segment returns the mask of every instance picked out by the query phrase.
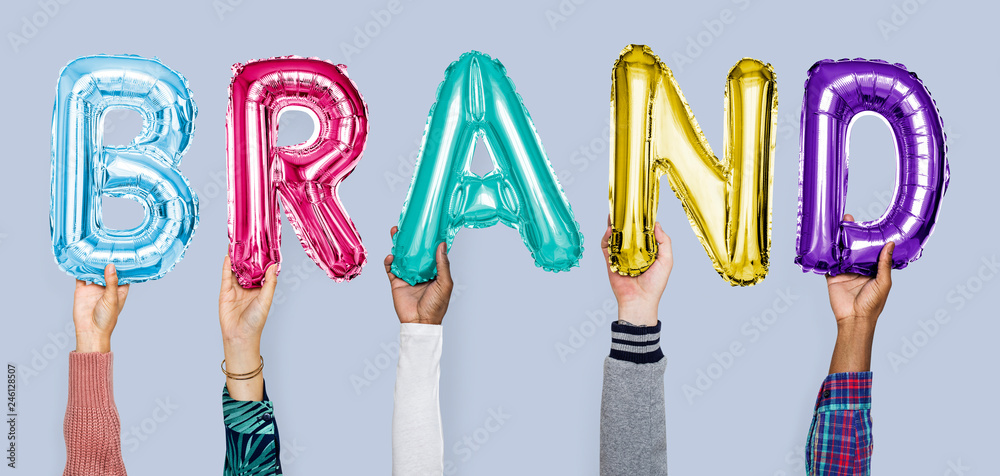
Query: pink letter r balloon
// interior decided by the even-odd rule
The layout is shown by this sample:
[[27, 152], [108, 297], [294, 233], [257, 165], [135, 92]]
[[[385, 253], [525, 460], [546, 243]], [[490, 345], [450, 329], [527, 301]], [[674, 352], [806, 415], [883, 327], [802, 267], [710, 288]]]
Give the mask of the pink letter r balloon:
[[[281, 57], [234, 65], [227, 124], [229, 251], [234, 271], [243, 287], [260, 287], [266, 269], [273, 263], [280, 263], [280, 220], [278, 198], [307, 255], [332, 278], [338, 281], [348, 280], [358, 275], [367, 260], [360, 236], [337, 196], [338, 186], [354, 169], [363, 152], [368, 129], [366, 105], [356, 87], [340, 66], [320, 60], [296, 57]], [[313, 137], [305, 143], [281, 147], [276, 146], [279, 114], [288, 107], [313, 115], [315, 123]]]

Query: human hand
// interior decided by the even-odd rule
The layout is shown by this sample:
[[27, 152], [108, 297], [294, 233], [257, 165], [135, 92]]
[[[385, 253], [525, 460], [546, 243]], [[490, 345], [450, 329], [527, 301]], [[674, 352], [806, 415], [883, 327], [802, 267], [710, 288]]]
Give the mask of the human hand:
[[619, 319], [637, 325], [655, 326], [657, 322], [658, 304], [667, 284], [672, 268], [673, 261], [671, 241], [657, 221], [653, 232], [658, 245], [657, 257], [649, 268], [638, 276], [623, 276], [610, 268], [609, 253], [609, 241], [612, 231], [610, 223], [602, 239], [602, 247], [611, 288], [618, 302]]
[[247, 345], [259, 342], [269, 311], [276, 286], [276, 280], [278, 265], [273, 264], [266, 270], [264, 282], [260, 288], [243, 288], [238, 282], [236, 275], [232, 270], [230, 257], [227, 255], [225, 259], [219, 301], [219, 311], [220, 323], [224, 342], [236, 345]]
[[[838, 327], [838, 332], [830, 367], [829, 373], [870, 371], [873, 342], [876, 323], [886, 303], [891, 286], [892, 254], [895, 244], [891, 242], [885, 245], [880, 252], [876, 277], [847, 273], [835, 276], [826, 276], [830, 302]], [[847, 221], [853, 221], [854, 217], [848, 214], [843, 218]]]
[[[391, 253], [384, 260], [385, 269], [389, 279], [394, 307], [400, 323], [416, 323], [440, 325], [447, 311], [453, 287], [452, 277], [450, 273], [450, 262], [448, 258], [446, 245], [443, 241], [438, 247], [436, 253], [437, 277], [430, 281], [411, 286], [405, 281], [392, 273], [391, 267], [394, 257]], [[395, 226], [390, 229], [390, 236], [394, 236], [399, 228]]]
[[[883, 247], [879, 256], [877, 275], [873, 277], [851, 273], [847, 273], [834, 276], [827, 276], [827, 282], [830, 302], [832, 310], [839, 326], [850, 325], [855, 325], [874, 330], [876, 322], [886, 303], [891, 286], [892, 254], [896, 243], [890, 242]], [[850, 223], [854, 221], [853, 215], [848, 214], [843, 218]]]
[[[226, 370], [232, 373], [246, 373], [254, 371], [261, 363], [260, 342], [277, 283], [278, 264], [272, 264], [266, 271], [262, 287], [247, 289], [240, 286], [235, 273], [231, 270], [231, 260], [227, 253], [224, 263], [219, 300], [219, 316], [224, 346]], [[260, 401], [263, 397], [263, 376], [259, 374], [251, 379], [245, 380], [227, 379], [227, 384], [231, 397], [237, 400], [251, 400]]]
[[106, 286], [77, 280], [74, 294], [73, 317], [76, 333], [76, 352], [99, 352], [106, 353], [110, 351], [110, 339], [120, 313], [126, 301], [130, 285], [119, 286], [117, 273], [114, 264], [108, 264], [104, 271]]

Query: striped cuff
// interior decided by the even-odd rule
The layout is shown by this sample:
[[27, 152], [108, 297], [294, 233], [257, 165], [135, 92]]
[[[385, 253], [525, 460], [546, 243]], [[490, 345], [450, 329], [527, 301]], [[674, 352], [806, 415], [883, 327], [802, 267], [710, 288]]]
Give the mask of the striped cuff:
[[872, 372], [845, 372], [831, 374], [827, 376], [822, 385], [818, 395], [815, 408], [817, 412], [848, 410], [865, 410], [870, 408], [871, 402]]
[[660, 347], [660, 334], [661, 324], [659, 320], [655, 326], [636, 326], [620, 320], [612, 323], [612, 341], [610, 357], [614, 359], [640, 364], [658, 362], [664, 357]]

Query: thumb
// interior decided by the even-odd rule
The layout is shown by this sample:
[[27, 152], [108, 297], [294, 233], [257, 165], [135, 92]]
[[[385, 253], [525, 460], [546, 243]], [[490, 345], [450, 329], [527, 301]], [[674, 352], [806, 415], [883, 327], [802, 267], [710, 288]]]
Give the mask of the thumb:
[[105, 287], [102, 300], [110, 309], [116, 309], [118, 300], [118, 286], [119, 278], [114, 264], [108, 264], [105, 268], [104, 272], [105, 282]]
[[665, 232], [659, 222], [656, 222], [654, 229], [654, 236], [658, 244], [657, 256], [657, 260], [669, 260], [671, 263], [673, 258], [672, 249], [672, 245], [670, 237]]
[[895, 246], [895, 242], [889, 242], [882, 249], [879, 256], [877, 274], [875, 280], [881, 294], [888, 294], [892, 284], [891, 277], [891, 273], [893, 265], [893, 253]]
[[436, 254], [436, 262], [438, 273], [436, 280], [450, 292], [453, 283], [450, 268], [450, 260], [447, 253], [447, 246], [445, 242], [439, 244]]
[[275, 263], [268, 267], [265, 273], [265, 277], [259, 297], [266, 310], [269, 310], [277, 284], [277, 277], [279, 265]]

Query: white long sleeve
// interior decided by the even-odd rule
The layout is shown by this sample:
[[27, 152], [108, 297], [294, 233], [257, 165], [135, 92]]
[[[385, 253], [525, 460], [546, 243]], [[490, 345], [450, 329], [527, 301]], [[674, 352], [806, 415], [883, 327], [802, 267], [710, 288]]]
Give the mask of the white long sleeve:
[[400, 349], [395, 386], [392, 428], [392, 475], [397, 476], [443, 476], [443, 461], [444, 447], [439, 399], [440, 364], [442, 345], [442, 325], [412, 324], [401, 324], [400, 339]]

